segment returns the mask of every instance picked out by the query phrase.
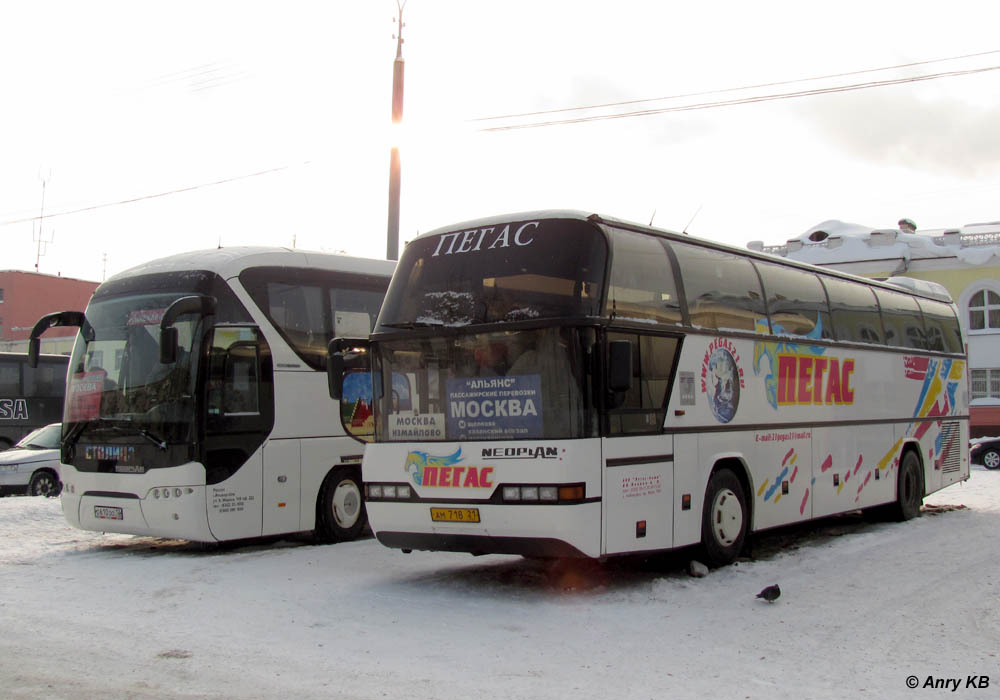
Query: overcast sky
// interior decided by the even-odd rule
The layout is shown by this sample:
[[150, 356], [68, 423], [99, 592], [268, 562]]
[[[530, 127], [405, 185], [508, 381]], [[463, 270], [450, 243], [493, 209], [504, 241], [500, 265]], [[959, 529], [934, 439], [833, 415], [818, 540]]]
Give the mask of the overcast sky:
[[[780, 243], [829, 218], [887, 228], [906, 215], [924, 229], [1000, 220], [1000, 69], [1000, 47], [996, 34], [1000, 6], [982, 2], [920, 3], [885, 0], [829, 3], [540, 0], [408, 0], [404, 10], [405, 105], [400, 238], [480, 216], [545, 208], [580, 208], [742, 246], [751, 240]], [[4, 105], [0, 144], [0, 268], [34, 270], [97, 280], [154, 257], [216, 245], [281, 245], [378, 257], [385, 255], [396, 0], [336, 0], [305, 2], [81, 2], [39, 0], [0, 8], [0, 76]], [[644, 110], [650, 115], [498, 131], [482, 129]], [[671, 109], [804, 91], [826, 94], [697, 109]], [[826, 92], [831, 88], [971, 71], [978, 72], [849, 91]], [[478, 119], [622, 102], [629, 105], [483, 121]]]

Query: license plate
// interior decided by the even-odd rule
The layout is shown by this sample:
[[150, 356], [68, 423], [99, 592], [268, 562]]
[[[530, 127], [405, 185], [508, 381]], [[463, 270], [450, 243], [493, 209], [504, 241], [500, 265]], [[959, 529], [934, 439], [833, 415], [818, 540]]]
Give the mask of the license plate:
[[123, 509], [120, 507], [94, 506], [94, 516], [98, 519], [123, 520]]
[[432, 521], [439, 522], [463, 522], [480, 523], [479, 508], [431, 508], [430, 511]]

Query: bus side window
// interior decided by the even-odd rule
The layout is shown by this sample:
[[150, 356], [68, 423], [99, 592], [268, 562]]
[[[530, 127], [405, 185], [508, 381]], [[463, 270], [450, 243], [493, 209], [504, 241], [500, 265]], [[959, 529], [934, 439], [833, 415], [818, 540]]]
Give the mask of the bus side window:
[[677, 338], [613, 332], [608, 334], [608, 340], [626, 340], [631, 343], [633, 351], [633, 379], [631, 388], [625, 394], [623, 402], [609, 412], [609, 434], [659, 433], [664, 423], [666, 398], [677, 347]]
[[866, 285], [840, 278], [824, 277], [822, 281], [828, 293], [835, 335], [837, 340], [843, 341], [879, 344], [883, 343], [882, 320], [880, 316], [878, 303], [872, 289]]
[[918, 303], [923, 313], [927, 343], [930, 350], [958, 353], [963, 351], [961, 332], [958, 321], [951, 306], [941, 302], [919, 299]]
[[770, 333], [760, 280], [756, 270], [749, 260], [726, 252], [682, 243], [670, 242], [670, 247], [678, 260], [690, 324], [695, 327], [724, 330], [741, 330], [764, 334]]
[[[886, 331], [886, 341], [888, 345], [898, 347], [923, 348], [925, 344], [920, 308], [915, 298], [908, 295], [878, 288], [875, 290], [881, 309], [881, 313]], [[919, 329], [915, 324], [920, 324]]]
[[773, 334], [807, 337], [813, 339], [828, 339], [833, 337], [829, 308], [825, 291], [816, 275], [768, 262], [754, 261], [755, 265], [761, 275], [766, 296]]
[[0, 362], [0, 395], [8, 397], [21, 396], [20, 368], [20, 364], [16, 362]]
[[207, 407], [210, 416], [256, 415], [260, 413], [258, 339], [256, 330], [245, 328], [216, 328], [209, 357]]

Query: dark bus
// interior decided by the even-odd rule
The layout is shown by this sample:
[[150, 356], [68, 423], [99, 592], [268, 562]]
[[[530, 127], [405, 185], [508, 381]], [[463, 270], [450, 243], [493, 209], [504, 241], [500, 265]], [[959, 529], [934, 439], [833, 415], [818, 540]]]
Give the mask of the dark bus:
[[36, 369], [29, 366], [27, 354], [0, 352], [0, 449], [7, 449], [30, 432], [51, 423], [61, 422], [69, 356], [55, 355], [41, 355]]

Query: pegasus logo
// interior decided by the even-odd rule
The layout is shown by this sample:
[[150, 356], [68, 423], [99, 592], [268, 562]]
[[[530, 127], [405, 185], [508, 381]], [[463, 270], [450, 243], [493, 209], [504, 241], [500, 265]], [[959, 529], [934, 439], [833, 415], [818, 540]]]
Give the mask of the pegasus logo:
[[437, 467], [449, 467], [456, 464], [461, 461], [461, 446], [453, 454], [445, 456], [437, 456], [421, 451], [412, 451], [408, 453], [404, 466], [404, 470], [409, 474], [412, 473], [415, 485], [423, 485], [425, 469], [428, 467], [433, 467], [435, 472]]
[[419, 486], [427, 487], [474, 488], [492, 488], [493, 467], [456, 466], [462, 459], [460, 447], [453, 454], [445, 456], [436, 456], [420, 451], [412, 451], [408, 454], [403, 468], [408, 474], [412, 474], [414, 483]]

